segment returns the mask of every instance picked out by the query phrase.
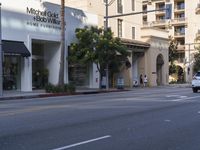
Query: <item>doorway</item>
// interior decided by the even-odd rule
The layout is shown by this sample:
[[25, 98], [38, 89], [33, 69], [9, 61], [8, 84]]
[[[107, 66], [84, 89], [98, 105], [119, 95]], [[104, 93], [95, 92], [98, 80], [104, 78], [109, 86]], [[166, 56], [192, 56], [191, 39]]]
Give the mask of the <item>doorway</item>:
[[44, 63], [44, 44], [41, 42], [36, 42], [34, 41], [32, 45], [32, 88], [35, 89], [43, 89], [48, 82], [48, 72], [45, 68]]
[[162, 54], [159, 54], [157, 57], [156, 63], [157, 77], [157, 85], [163, 85], [163, 68], [164, 62]]

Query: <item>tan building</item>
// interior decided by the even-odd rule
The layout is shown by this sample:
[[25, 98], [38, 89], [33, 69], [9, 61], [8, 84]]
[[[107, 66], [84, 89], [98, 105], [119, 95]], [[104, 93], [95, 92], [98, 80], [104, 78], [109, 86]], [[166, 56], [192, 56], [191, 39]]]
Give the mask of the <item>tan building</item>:
[[[110, 18], [108, 21], [108, 25], [112, 30], [114, 32], [114, 36], [121, 38], [123, 42], [129, 49], [132, 53], [131, 57], [129, 58], [132, 65], [131, 68], [123, 71], [123, 74], [117, 76], [122, 76], [125, 80], [125, 85], [128, 87], [132, 87], [136, 82], [139, 83], [139, 79], [141, 74], [144, 76], [146, 74], [148, 78], [149, 84], [151, 86], [163, 85], [168, 84], [168, 32], [163, 30], [150, 28], [148, 27], [143, 27], [143, 14], [136, 15], [132, 15], [120, 17]], [[66, 5], [72, 7], [78, 8], [88, 12], [93, 13], [98, 15], [98, 23], [99, 27], [103, 27], [105, 25], [105, 21], [104, 17], [105, 15], [105, 0], [80, 0], [66, 0]], [[130, 13], [135, 12], [141, 12], [143, 7], [142, 1], [134, 0], [108, 0], [109, 6], [108, 16], [115, 15]], [[116, 84], [116, 79], [115, 79], [112, 84]]]
[[165, 11], [159, 11], [152, 13], [144, 14], [143, 17], [143, 25], [147, 27], [156, 27], [162, 29], [168, 30], [169, 31], [169, 35], [175, 38], [178, 43], [178, 49], [179, 57], [176, 62], [176, 63], [185, 73], [185, 78], [186, 82], [191, 82], [192, 77], [193, 73], [192, 71], [193, 61], [193, 55], [195, 51], [194, 47], [198, 45], [194, 43], [200, 42], [196, 39], [199, 38], [200, 20], [200, 1], [198, 0], [143, 0], [143, 11], [148, 10], [160, 9], [165, 8], [165, 4], [169, 3], [172, 4], [172, 19], [170, 20], [166, 20], [165, 17]]
[[[108, 21], [108, 25], [112, 30], [114, 32], [114, 36], [121, 38], [123, 42], [129, 49], [132, 53], [131, 57], [129, 58], [132, 65], [130, 69], [124, 69], [122, 74], [116, 76], [116, 78], [112, 81], [112, 85], [116, 85], [117, 77], [122, 76], [125, 80], [125, 85], [128, 87], [132, 87], [136, 82], [139, 83], [139, 79], [141, 74], [144, 76], [146, 74], [148, 78], [150, 87], [151, 86], [163, 85], [168, 84], [168, 31], [157, 29], [150, 27], [143, 26], [143, 14], [138, 14], [129, 16], [110, 18]], [[80, 0], [66, 0], [66, 4], [67, 6], [80, 9], [90, 13], [98, 14], [98, 27], [105, 27], [105, 18], [104, 20], [105, 12], [105, 0]], [[126, 1], [128, 0], [108, 0], [109, 6], [108, 16], [115, 15], [137, 12], [141, 12], [143, 8], [143, 4], [142, 1], [134, 0]], [[60, 4], [60, 0], [46, 0], [55, 3]]]

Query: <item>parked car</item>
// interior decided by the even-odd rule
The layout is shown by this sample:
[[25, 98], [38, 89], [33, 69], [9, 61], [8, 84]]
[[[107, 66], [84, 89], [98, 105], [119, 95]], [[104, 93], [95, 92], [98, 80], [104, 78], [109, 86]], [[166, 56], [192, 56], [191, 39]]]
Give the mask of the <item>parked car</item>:
[[194, 76], [192, 82], [192, 89], [195, 94], [196, 92], [197, 94], [198, 90], [200, 90], [200, 71], [198, 71]]

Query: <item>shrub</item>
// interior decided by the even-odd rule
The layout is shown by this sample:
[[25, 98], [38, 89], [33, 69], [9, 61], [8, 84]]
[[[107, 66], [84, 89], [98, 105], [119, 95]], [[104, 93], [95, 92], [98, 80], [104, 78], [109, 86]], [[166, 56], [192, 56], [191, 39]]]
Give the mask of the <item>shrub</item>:
[[74, 93], [76, 88], [75, 89], [75, 85], [70, 83], [71, 84], [65, 84], [63, 87], [58, 85], [54, 85], [49, 83], [49, 85], [48, 83], [45, 87], [45, 91], [49, 93], [70, 93], [68, 94]]

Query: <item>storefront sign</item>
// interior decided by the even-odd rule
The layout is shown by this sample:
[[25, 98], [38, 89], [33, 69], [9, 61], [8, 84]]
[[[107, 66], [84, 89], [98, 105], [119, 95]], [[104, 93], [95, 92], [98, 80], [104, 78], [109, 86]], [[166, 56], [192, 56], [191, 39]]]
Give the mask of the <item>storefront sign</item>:
[[39, 27], [50, 28], [57, 29], [61, 29], [60, 25], [61, 23], [59, 16], [59, 14], [55, 12], [49, 11], [40, 11], [42, 10], [27, 7], [26, 9], [26, 13], [30, 15], [33, 15], [33, 20], [29, 21], [27, 21], [27, 25], [29, 25]]

